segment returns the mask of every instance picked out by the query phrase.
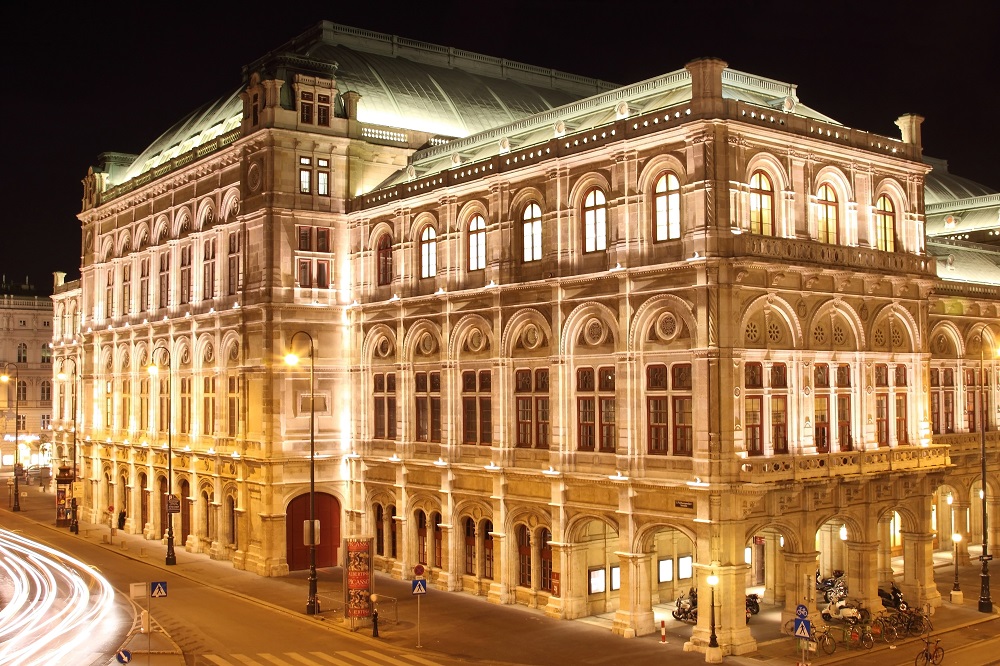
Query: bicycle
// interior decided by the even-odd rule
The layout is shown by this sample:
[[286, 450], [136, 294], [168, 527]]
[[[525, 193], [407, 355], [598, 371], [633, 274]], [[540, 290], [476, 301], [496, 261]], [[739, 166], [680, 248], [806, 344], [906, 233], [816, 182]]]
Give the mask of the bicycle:
[[929, 635], [923, 639], [925, 644], [924, 648], [917, 655], [915, 659], [915, 666], [926, 666], [930, 664], [936, 665], [941, 664], [944, 658], [944, 648], [939, 645], [940, 641], [940, 637], [934, 640], [932, 650], [931, 645], [931, 639]]

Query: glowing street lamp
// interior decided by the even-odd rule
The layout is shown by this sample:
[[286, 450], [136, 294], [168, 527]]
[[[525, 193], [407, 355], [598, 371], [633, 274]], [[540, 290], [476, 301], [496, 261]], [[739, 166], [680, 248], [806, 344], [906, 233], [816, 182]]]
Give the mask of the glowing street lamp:
[[315, 389], [314, 366], [316, 346], [313, 337], [306, 331], [297, 331], [291, 337], [289, 344], [290, 348], [284, 359], [287, 365], [296, 366], [301, 358], [290, 349], [297, 335], [304, 335], [309, 341], [309, 352], [310, 366], [309, 373], [310, 407], [310, 475], [309, 498], [309, 555], [310, 559], [309, 572], [309, 588], [306, 611], [310, 616], [318, 612], [317, 589], [315, 515]]
[[988, 553], [988, 523], [986, 491], [986, 451], [985, 434], [987, 413], [985, 401], [984, 386], [985, 382], [984, 367], [984, 349], [986, 345], [984, 334], [987, 324], [983, 323], [979, 333], [980, 348], [979, 403], [979, 415], [976, 419], [983, 422], [979, 424], [981, 456], [981, 486], [983, 547], [980, 558], [982, 563], [980, 596], [978, 604], [978, 611], [992, 614], [993, 606], [991, 599], [990, 578], [988, 563], [991, 557]]
[[173, 496], [172, 455], [172, 363], [169, 349], [164, 345], [153, 349], [151, 356], [152, 361], [148, 368], [148, 372], [154, 376], [158, 374], [159, 368], [155, 361], [156, 352], [162, 350], [166, 357], [167, 377], [167, 439], [168, 457], [167, 530], [167, 547], [165, 565], [176, 565], [176, 557], [174, 547], [173, 514], [170, 510], [170, 500]]
[[[64, 382], [67, 378], [72, 378], [72, 397], [71, 404], [73, 424], [72, 445], [73, 469], [73, 481], [77, 482], [77, 443], [76, 439], [77, 435], [77, 376], [75, 359], [68, 358], [63, 361], [63, 367], [67, 363], [73, 363], [73, 371], [71, 375], [67, 375], [64, 370], [58, 373], [57, 378]], [[79, 533], [79, 525], [77, 515], [76, 498], [71, 496], [70, 503], [70, 521], [69, 530], [73, 533]], [[72, 492], [72, 484], [70, 487]]]
[[19, 392], [18, 369], [16, 365], [6, 361], [0, 380], [4, 383], [8, 383], [11, 378], [8, 370], [13, 367], [13, 374], [15, 401], [15, 425], [14, 434], [15, 458], [14, 467], [15, 471], [13, 488], [14, 492], [14, 496], [12, 510], [16, 512], [21, 511], [19, 499], [18, 473], [19, 469]]

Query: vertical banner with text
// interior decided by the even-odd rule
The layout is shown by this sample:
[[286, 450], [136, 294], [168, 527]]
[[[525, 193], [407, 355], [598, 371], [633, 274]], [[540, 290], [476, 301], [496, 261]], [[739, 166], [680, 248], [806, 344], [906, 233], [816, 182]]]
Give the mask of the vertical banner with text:
[[345, 615], [349, 618], [358, 618], [369, 617], [371, 613], [370, 597], [372, 590], [373, 577], [372, 572], [372, 551], [373, 539], [369, 537], [346, 537], [344, 541], [345, 562], [344, 567]]

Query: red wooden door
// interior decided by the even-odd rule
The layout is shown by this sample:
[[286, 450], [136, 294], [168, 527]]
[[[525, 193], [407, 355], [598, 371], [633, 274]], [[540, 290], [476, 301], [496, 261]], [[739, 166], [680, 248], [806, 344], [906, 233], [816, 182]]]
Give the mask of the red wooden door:
[[[315, 515], [319, 523], [316, 553], [316, 568], [337, 566], [339, 562], [337, 555], [340, 539], [340, 508], [338, 500], [332, 495], [316, 492], [315, 497]], [[306, 544], [305, 531], [309, 515], [309, 493], [294, 498], [290, 503], [286, 513], [286, 546], [289, 571], [309, 569], [309, 548]]]

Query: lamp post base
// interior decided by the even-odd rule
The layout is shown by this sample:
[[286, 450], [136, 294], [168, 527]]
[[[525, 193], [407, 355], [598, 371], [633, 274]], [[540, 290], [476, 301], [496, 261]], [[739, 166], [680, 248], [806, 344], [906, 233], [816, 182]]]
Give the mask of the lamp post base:
[[723, 652], [721, 647], [707, 647], [705, 654], [705, 659], [706, 663], [722, 663], [723, 659]]
[[961, 605], [964, 601], [964, 593], [959, 590], [952, 590], [950, 593], [950, 600], [952, 604]]
[[985, 613], [993, 613], [993, 606], [990, 591], [990, 575], [988, 571], [988, 563], [984, 558], [981, 576], [981, 591], [978, 606], [978, 611]]

